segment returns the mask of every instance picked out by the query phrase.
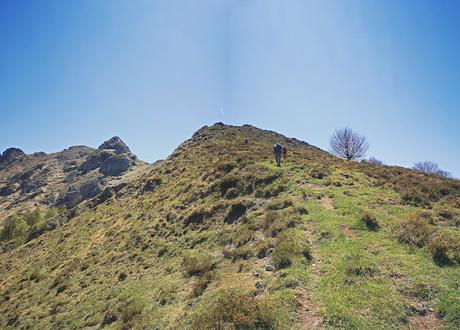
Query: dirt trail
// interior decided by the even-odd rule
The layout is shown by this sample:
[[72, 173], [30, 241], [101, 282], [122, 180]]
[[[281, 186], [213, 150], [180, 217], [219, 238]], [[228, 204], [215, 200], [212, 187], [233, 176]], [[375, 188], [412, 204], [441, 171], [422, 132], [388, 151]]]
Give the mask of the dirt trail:
[[299, 288], [296, 294], [300, 301], [299, 322], [300, 329], [324, 329], [323, 320], [320, 314], [319, 308], [315, 302], [312, 293], [318, 284], [320, 273], [320, 266], [322, 262], [322, 259], [317, 247], [314, 243], [313, 238], [314, 229], [312, 224], [310, 224], [310, 228], [305, 231], [305, 236], [311, 247], [312, 263], [309, 267], [310, 275], [310, 281], [307, 288]]
[[320, 201], [321, 206], [328, 210], [333, 210], [334, 208], [333, 204], [333, 200], [329, 197], [325, 196], [321, 198]]
[[409, 317], [409, 323], [404, 327], [401, 329], [408, 330], [429, 330], [440, 329], [445, 325], [443, 321], [443, 320], [438, 317], [433, 313], [429, 313], [425, 315], [417, 315]]
[[356, 232], [347, 224], [341, 224], [340, 227], [343, 234], [347, 237], [352, 240], [355, 240], [357, 237]]

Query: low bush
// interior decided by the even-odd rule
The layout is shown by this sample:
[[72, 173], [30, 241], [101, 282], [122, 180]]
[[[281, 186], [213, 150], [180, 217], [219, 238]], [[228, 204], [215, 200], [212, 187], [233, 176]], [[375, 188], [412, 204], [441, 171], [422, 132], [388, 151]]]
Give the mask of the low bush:
[[135, 324], [131, 324], [133, 322], [139, 318], [142, 313], [145, 306], [142, 302], [136, 299], [132, 298], [124, 302], [119, 311], [121, 315], [121, 321], [126, 325], [131, 325], [127, 328], [129, 328]]
[[327, 170], [323, 168], [313, 168], [310, 172], [311, 177], [318, 179], [322, 179], [328, 176], [328, 174], [329, 174]]
[[210, 271], [211, 272], [206, 272], [203, 276], [197, 277], [193, 285], [192, 291], [193, 297], [197, 297], [203, 294], [203, 293], [211, 282], [214, 280], [215, 274], [214, 272]]
[[441, 295], [437, 308], [438, 312], [443, 318], [445, 321], [449, 322], [453, 329], [460, 329], [460, 290], [458, 289], [451, 292], [447, 292]]
[[239, 219], [246, 213], [247, 207], [244, 202], [238, 202], [231, 205], [227, 214], [224, 220], [225, 223], [230, 224], [231, 224], [235, 222]]
[[274, 200], [268, 205], [268, 209], [271, 210], [280, 210], [284, 209], [293, 205], [293, 201], [291, 199], [287, 198], [282, 198], [284, 199], [278, 199]]
[[265, 213], [264, 220], [262, 226], [268, 236], [275, 237], [281, 232], [289, 228], [293, 228], [297, 226], [300, 222], [298, 219], [294, 218], [288, 214], [278, 213], [273, 211], [269, 211]]
[[193, 315], [192, 318], [190, 328], [195, 329], [274, 329], [286, 328], [284, 314], [276, 310], [276, 305], [268, 296], [256, 296], [251, 292], [247, 292], [242, 289], [229, 287], [222, 289], [213, 296], [211, 302], [204, 308]]
[[16, 216], [9, 216], [5, 221], [2, 229], [0, 232], [0, 240], [10, 240], [15, 239], [21, 237], [27, 232], [28, 228], [28, 226], [26, 222], [23, 218]]
[[301, 215], [305, 215], [309, 213], [307, 209], [303, 206], [299, 206], [295, 208], [295, 212], [301, 214]]
[[264, 216], [263, 222], [262, 225], [263, 229], [266, 230], [280, 217], [275, 212], [271, 211], [267, 211]]
[[216, 166], [217, 171], [221, 172], [226, 173], [226, 174], [230, 172], [236, 167], [236, 163], [234, 162], [219, 162]]
[[295, 229], [290, 229], [281, 233], [278, 238], [272, 255], [272, 259], [275, 266], [278, 269], [289, 267], [291, 265], [297, 260], [302, 261], [306, 261], [311, 260], [311, 252], [310, 247], [303, 232]]
[[183, 265], [186, 275], [191, 276], [199, 276], [204, 274], [210, 271], [214, 268], [214, 264], [212, 258], [207, 254], [191, 253], [191, 254], [184, 256], [182, 265]]
[[26, 212], [23, 216], [24, 219], [30, 228], [34, 227], [35, 226], [44, 220], [44, 216], [40, 210], [41, 209], [37, 207], [32, 211]]
[[269, 198], [278, 196], [279, 194], [283, 192], [287, 189], [285, 185], [280, 183], [281, 184], [273, 184], [266, 187], [262, 189], [256, 191], [256, 197], [258, 197]]
[[460, 239], [458, 239], [452, 243], [452, 259], [460, 265]]
[[433, 232], [433, 230], [429, 224], [421, 218], [420, 213], [400, 223], [398, 231], [398, 237], [400, 242], [403, 243], [419, 247], [421, 247], [427, 244]]
[[259, 241], [255, 248], [255, 252], [257, 257], [260, 258], [264, 258], [268, 256], [272, 252], [274, 247], [275, 247], [275, 240], [272, 238], [267, 238], [267, 239]]
[[247, 246], [242, 246], [240, 247], [235, 249], [229, 250], [224, 250], [223, 252], [224, 258], [229, 259], [233, 261], [240, 260], [247, 260], [254, 256], [254, 252], [252, 248]]
[[363, 258], [357, 255], [353, 255], [345, 257], [345, 272], [347, 276], [352, 277], [354, 276], [359, 277], [373, 277], [377, 272], [377, 268], [373, 265]]
[[443, 265], [449, 263], [449, 258], [447, 254], [451, 248], [451, 244], [448, 238], [438, 232], [437, 234], [433, 234], [428, 244], [428, 248], [432, 256], [434, 261], [439, 265]]
[[242, 179], [241, 177], [233, 175], [232, 175], [224, 177], [220, 182], [219, 185], [219, 189], [223, 197], [225, 195], [229, 189], [234, 188], [238, 190], [238, 187], [241, 185]]
[[207, 209], [199, 208], [195, 208], [197, 209], [192, 210], [189, 215], [185, 217], [184, 224], [186, 226], [188, 226], [192, 224], [196, 224], [195, 225], [203, 223], [206, 218], [210, 215], [210, 211]]
[[35, 209], [22, 214], [16, 215], [11, 216], [5, 220], [4, 225], [0, 233], [0, 240], [8, 240], [20, 238], [26, 237], [27, 232], [30, 236], [30, 234], [34, 232], [38, 232], [41, 226], [43, 226], [44, 222], [49, 219], [58, 215], [58, 209], [52, 208], [43, 211], [40, 207], [36, 207]]
[[418, 206], [421, 207], [429, 207], [431, 204], [429, 198], [419, 190], [415, 188], [411, 188], [404, 191], [401, 196], [403, 204], [408, 205]]
[[377, 220], [373, 215], [368, 212], [365, 212], [360, 219], [362, 223], [366, 226], [368, 230], [375, 231], [379, 230], [380, 228], [380, 226]]
[[234, 187], [233, 187], [229, 189], [228, 189], [226, 193], [225, 194], [225, 198], [228, 199], [232, 199], [238, 196], [239, 194], [238, 190]]

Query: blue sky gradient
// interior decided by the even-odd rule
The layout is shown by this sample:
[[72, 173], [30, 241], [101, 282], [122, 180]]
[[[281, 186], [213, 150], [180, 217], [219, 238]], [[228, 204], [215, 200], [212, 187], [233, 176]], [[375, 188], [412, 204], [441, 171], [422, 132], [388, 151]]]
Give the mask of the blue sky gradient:
[[95, 147], [113, 135], [120, 135], [141, 159], [151, 162], [167, 156], [175, 147], [203, 125], [221, 121], [231, 124], [251, 124], [301, 139], [328, 150], [329, 135], [337, 127], [350, 126], [368, 137], [371, 147], [368, 155], [377, 157], [387, 163], [409, 166], [418, 161], [433, 160], [458, 177], [460, 172], [460, 1], [370, 1], [236, 0], [158, 1], [124, 0], [30, 1], [0, 0], [0, 150], [16, 145], [27, 152], [60, 150], [71, 145], [84, 144]]

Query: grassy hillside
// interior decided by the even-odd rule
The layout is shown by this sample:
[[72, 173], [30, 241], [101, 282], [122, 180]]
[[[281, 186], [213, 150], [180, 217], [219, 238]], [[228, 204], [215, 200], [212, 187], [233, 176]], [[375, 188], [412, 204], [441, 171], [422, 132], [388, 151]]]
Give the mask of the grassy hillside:
[[[455, 329], [460, 327], [460, 182], [422, 175], [406, 169], [362, 164], [340, 160], [308, 144], [249, 126], [234, 127], [217, 124], [202, 129], [182, 145], [166, 160], [154, 166], [141, 178], [134, 178], [121, 190], [100, 204], [81, 207], [77, 215], [61, 226], [0, 254], [0, 328], [87, 328], [130, 329], [289, 329], [352, 328]], [[273, 165], [271, 147], [277, 141], [287, 145], [288, 160], [279, 168]]]

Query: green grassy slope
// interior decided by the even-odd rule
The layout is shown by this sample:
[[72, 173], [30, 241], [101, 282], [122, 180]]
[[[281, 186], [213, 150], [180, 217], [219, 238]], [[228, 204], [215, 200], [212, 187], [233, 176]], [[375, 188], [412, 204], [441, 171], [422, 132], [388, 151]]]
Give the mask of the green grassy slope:
[[[64, 328], [155, 329], [229, 329], [396, 328], [416, 329], [439, 328], [454, 329], [460, 327], [460, 232], [460, 185], [458, 181], [425, 176], [406, 169], [370, 165], [343, 161], [307, 144], [249, 126], [237, 127], [215, 125], [199, 131], [163, 162], [154, 166], [149, 174], [133, 181], [115, 196], [94, 208], [88, 208], [66, 224], [0, 255], [0, 328]], [[272, 164], [271, 147], [278, 140], [289, 149], [288, 160], [279, 168]]]

